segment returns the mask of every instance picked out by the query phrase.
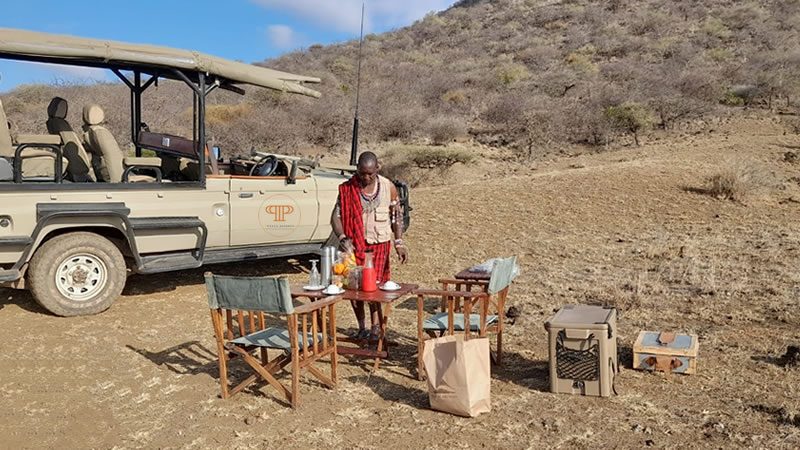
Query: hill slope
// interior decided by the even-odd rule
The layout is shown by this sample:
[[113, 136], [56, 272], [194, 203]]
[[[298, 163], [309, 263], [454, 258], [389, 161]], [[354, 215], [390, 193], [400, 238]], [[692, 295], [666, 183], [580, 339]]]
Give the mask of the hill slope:
[[[787, 107], [800, 88], [800, 75], [796, 70], [800, 52], [795, 45], [800, 27], [800, 3], [768, 0], [681, 2], [647, 0], [563, 1], [541, 0], [464, 0], [444, 12], [430, 15], [411, 26], [385, 34], [367, 36], [364, 45], [362, 96], [363, 137], [372, 143], [390, 140], [447, 142], [465, 135], [492, 146], [511, 146], [526, 154], [538, 154], [563, 144], [607, 144], [622, 135], [633, 136], [654, 127], [669, 129], [685, 120], [737, 111], [724, 106]], [[323, 98], [317, 101], [252, 89], [244, 98], [225, 92], [213, 95], [210, 116], [212, 135], [230, 148], [248, 149], [253, 146], [284, 150], [310, 145], [333, 149], [346, 147], [350, 133], [357, 62], [357, 41], [331, 46], [315, 46], [262, 63], [271, 67], [323, 77]], [[188, 90], [173, 83], [164, 83], [146, 96], [146, 121], [154, 128], [175, 132], [190, 130]], [[121, 86], [73, 87], [59, 92], [78, 105], [90, 98], [115, 111], [110, 119], [120, 138], [127, 135], [127, 102]], [[53, 88], [23, 87], [3, 98], [12, 113], [20, 114], [20, 129], [39, 126]], [[74, 121], [79, 123], [78, 108], [73, 108]]]

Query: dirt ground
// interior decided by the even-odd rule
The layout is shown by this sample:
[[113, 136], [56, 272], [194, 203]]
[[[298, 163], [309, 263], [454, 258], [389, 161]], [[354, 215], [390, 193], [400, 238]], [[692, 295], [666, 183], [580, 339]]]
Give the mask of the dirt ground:
[[[123, 297], [107, 312], [93, 317], [59, 318], [46, 314], [26, 292], [0, 289], [0, 448], [543, 448], [715, 447], [800, 448], [800, 368], [784, 368], [779, 362], [788, 345], [800, 343], [800, 270], [800, 165], [784, 161], [784, 154], [800, 146], [800, 137], [785, 133], [777, 118], [756, 117], [666, 142], [652, 140], [641, 147], [603, 153], [559, 157], [518, 167], [499, 162], [484, 176], [475, 168], [460, 169], [444, 185], [413, 190], [414, 218], [408, 238], [412, 262], [395, 270], [395, 279], [433, 287], [436, 279], [493, 256], [517, 254], [523, 270], [508, 299], [522, 314], [506, 331], [507, 364], [493, 368], [492, 412], [470, 420], [428, 410], [425, 384], [410, 376], [415, 365], [415, 306], [410, 300], [397, 306], [390, 325], [390, 337], [400, 343], [383, 369], [370, 375], [363, 360], [342, 360], [338, 388], [330, 391], [309, 380], [301, 386], [301, 407], [295, 412], [278, 400], [272, 387], [260, 385], [229, 400], [220, 400], [214, 344], [201, 270], [129, 278]], [[602, 399], [548, 393], [547, 344], [543, 323], [559, 306], [571, 303], [608, 303], [620, 308], [619, 340], [622, 371], [617, 380], [618, 396]], [[671, 329], [700, 335], [699, 374], [691, 376], [667, 376], [630, 370], [631, 347], [639, 330]], [[741, 202], [714, 199], [702, 192], [706, 178], [732, 162], [762, 168], [770, 184]], [[211, 271], [232, 274], [287, 274], [302, 282], [307, 259], [212, 266]], [[349, 307], [341, 303], [338, 311], [344, 329], [353, 324]]]

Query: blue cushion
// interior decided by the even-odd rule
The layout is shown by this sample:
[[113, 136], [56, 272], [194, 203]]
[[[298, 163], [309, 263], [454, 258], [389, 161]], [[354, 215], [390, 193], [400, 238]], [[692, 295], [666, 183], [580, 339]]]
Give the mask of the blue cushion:
[[[230, 342], [241, 345], [247, 345], [277, 349], [290, 349], [291, 347], [288, 330], [280, 327], [269, 327], [264, 330], [235, 339]], [[303, 347], [302, 333], [298, 332], [298, 339], [299, 349]], [[313, 344], [312, 335], [310, 332], [307, 336], [307, 343], [309, 347]], [[322, 341], [322, 336], [319, 332], [317, 335], [318, 342]]]
[[[449, 328], [448, 319], [448, 313], [444, 312], [445, 313], [439, 313], [426, 319], [423, 323], [423, 329], [428, 330], [446, 330]], [[454, 316], [454, 330], [459, 331], [464, 331], [464, 314], [456, 313]], [[480, 314], [470, 314], [470, 331], [480, 331]], [[491, 325], [497, 322], [500, 318], [496, 315], [486, 315], [486, 321], [487, 325]]]

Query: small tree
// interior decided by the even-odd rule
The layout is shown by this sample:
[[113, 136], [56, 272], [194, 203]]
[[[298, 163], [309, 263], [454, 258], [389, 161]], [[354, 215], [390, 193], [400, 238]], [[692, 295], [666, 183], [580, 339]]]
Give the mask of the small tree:
[[651, 127], [653, 122], [650, 111], [644, 106], [637, 103], [627, 102], [620, 105], [607, 107], [605, 111], [605, 115], [612, 127], [633, 134], [635, 145], [639, 146], [640, 144], [638, 137], [640, 132]]

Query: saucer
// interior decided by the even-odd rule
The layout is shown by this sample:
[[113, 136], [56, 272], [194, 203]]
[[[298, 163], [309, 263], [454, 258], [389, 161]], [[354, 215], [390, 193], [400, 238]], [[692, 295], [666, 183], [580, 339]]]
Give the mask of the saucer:
[[399, 285], [398, 284], [395, 288], [391, 288], [384, 286], [386, 285], [381, 285], [380, 288], [381, 290], [388, 291], [396, 291], [401, 289], [403, 287]]
[[307, 291], [317, 291], [322, 290], [326, 288], [326, 286], [322, 285], [315, 286], [307, 285], [302, 287], [304, 288], [303, 289]]
[[336, 295], [345, 292], [345, 290], [341, 288], [334, 286], [335, 290], [331, 289], [331, 285], [323, 289], [321, 293], [328, 295]]

